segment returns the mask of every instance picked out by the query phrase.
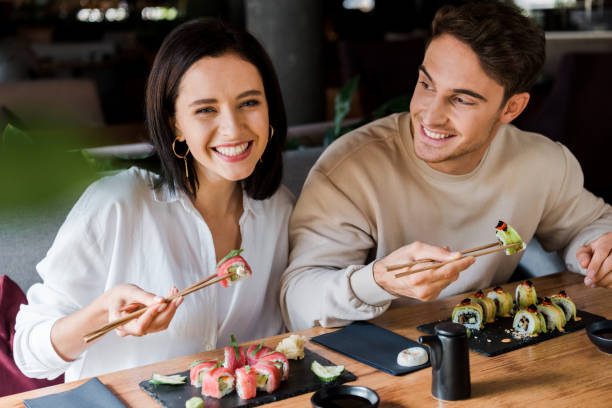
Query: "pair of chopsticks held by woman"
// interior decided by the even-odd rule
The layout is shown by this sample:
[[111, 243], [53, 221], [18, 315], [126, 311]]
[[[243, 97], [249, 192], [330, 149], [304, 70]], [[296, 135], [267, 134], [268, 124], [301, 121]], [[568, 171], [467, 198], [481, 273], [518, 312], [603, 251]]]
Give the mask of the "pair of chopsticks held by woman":
[[[281, 183], [283, 150], [286, 138], [287, 124], [279, 83], [269, 56], [253, 36], [215, 20], [196, 20], [180, 25], [166, 37], [157, 54], [148, 79], [145, 99], [147, 128], [162, 168], [158, 175], [135, 167], [92, 184], [73, 207], [48, 254], [37, 266], [44, 283], [32, 285], [17, 318], [13, 358], [27, 376], [52, 379], [65, 372], [66, 382], [209, 350], [225, 345], [231, 333], [242, 342], [318, 324], [330, 326], [373, 317], [390, 307], [386, 295], [428, 299], [444, 293], [476, 259], [446, 248], [422, 243], [387, 245], [367, 223], [377, 217], [358, 218], [392, 199], [358, 193], [348, 198], [340, 187], [341, 183], [367, 183], [370, 177], [359, 178], [359, 172], [381, 158], [380, 152], [363, 158], [351, 168], [349, 159], [327, 152], [311, 172], [291, 222], [292, 262], [288, 269], [289, 223], [295, 200]], [[381, 126], [393, 135], [365, 140], [364, 146], [385, 146], [400, 141], [411, 146], [397, 146], [392, 157], [414, 150], [425, 165], [435, 162], [433, 155], [447, 135], [425, 127], [439, 120], [422, 105], [442, 107], [438, 94], [459, 80], [443, 70], [451, 65], [455, 73], [473, 71], [459, 79], [488, 85], [486, 96], [467, 91], [451, 100], [469, 116], [478, 108], [504, 125], [518, 115], [526, 103], [523, 93], [511, 94], [501, 115], [487, 108], [505, 88], [487, 76], [468, 46], [447, 33], [434, 34], [420, 71], [411, 114], [392, 115], [372, 127]], [[214, 273], [219, 259], [240, 247], [254, 275], [228, 287], [209, 285], [186, 297], [179, 292]], [[405, 272], [418, 260], [432, 260], [436, 266], [399, 279], [385, 267], [401, 265]], [[84, 333], [105, 333], [99, 329], [136, 311], [139, 315], [90, 342], [84, 341]], [[334, 145], [335, 151], [359, 152], [360, 132]], [[510, 12], [502, 4], [464, 11], [470, 13], [490, 13], [493, 19]], [[467, 270], [464, 285], [475, 285], [479, 278]], [[447, 64], [452, 53], [463, 52], [459, 64]], [[402, 178], [389, 178], [376, 186], [392, 185]], [[478, 141], [481, 156], [491, 141]], [[342, 167], [353, 171], [354, 177], [342, 177]], [[324, 210], [343, 203], [338, 212]], [[432, 220], [428, 228], [444, 230]], [[427, 192], [437, 207], [443, 205]], [[332, 236], [344, 227], [344, 236]], [[516, 24], [524, 31], [523, 19]], [[609, 213], [607, 206], [598, 214]]]

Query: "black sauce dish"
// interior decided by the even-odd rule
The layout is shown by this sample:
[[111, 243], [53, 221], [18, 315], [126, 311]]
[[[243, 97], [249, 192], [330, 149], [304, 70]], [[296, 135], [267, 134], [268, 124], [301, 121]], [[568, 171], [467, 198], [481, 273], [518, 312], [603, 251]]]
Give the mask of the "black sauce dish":
[[312, 395], [311, 400], [313, 408], [376, 408], [379, 404], [379, 397], [376, 392], [369, 388], [361, 386], [355, 386], [342, 385], [327, 388], [323, 388]]
[[591, 324], [586, 328], [587, 334], [592, 343], [593, 343], [602, 351], [609, 354], [612, 353], [612, 320], [601, 320]]

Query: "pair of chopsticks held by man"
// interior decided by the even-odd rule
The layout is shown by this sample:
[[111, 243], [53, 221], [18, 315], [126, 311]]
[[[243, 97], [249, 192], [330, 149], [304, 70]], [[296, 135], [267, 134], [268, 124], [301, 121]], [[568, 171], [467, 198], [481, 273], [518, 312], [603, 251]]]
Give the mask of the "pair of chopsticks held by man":
[[[499, 2], [440, 8], [432, 24], [432, 37], [417, 73], [418, 80], [408, 112], [390, 115], [344, 135], [326, 150], [310, 172], [297, 202], [280, 182], [287, 124], [279, 83], [269, 56], [253, 36], [215, 20], [195, 20], [180, 25], [165, 38], [151, 68], [145, 96], [147, 128], [161, 165], [159, 175], [136, 167], [98, 181], [87, 189], [67, 217], [46, 257], [36, 266], [44, 282], [32, 286], [17, 318], [13, 358], [27, 376], [52, 379], [65, 372], [66, 382], [226, 346], [232, 333], [241, 342], [317, 325], [339, 326], [376, 317], [402, 299], [428, 300], [507, 282], [521, 259], [498, 252], [478, 258], [457, 251], [492, 242], [498, 219], [508, 221], [528, 243], [535, 236], [546, 250], [560, 252], [568, 269], [585, 274], [585, 286], [612, 287], [612, 207], [584, 189], [581, 168], [569, 149], [541, 135], [521, 131], [510, 123], [527, 107], [530, 89], [544, 64], [544, 33], [517, 9]], [[251, 267], [252, 276], [226, 288], [213, 284], [186, 297], [178, 294], [215, 271], [218, 260], [237, 247]], [[126, 315], [144, 309], [138, 317], [87, 343], [82, 336]], [[405, 265], [403, 273], [423, 265], [408, 266], [420, 260], [432, 260], [433, 267], [397, 278], [390, 266]]]

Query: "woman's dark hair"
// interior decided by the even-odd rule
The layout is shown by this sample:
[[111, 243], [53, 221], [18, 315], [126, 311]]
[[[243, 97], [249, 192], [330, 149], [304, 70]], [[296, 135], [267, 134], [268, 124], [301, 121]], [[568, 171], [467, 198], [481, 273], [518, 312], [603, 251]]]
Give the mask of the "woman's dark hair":
[[[274, 134], [251, 175], [242, 181], [244, 189], [250, 197], [260, 200], [270, 197], [279, 187], [282, 176], [282, 152], [285, 146], [287, 127], [285, 110], [279, 83], [272, 63], [268, 55], [259, 42], [249, 33], [235, 29], [221, 21], [213, 19], [197, 19], [182, 24], [173, 30], [164, 40], [155, 58], [148, 80], [146, 90], [146, 122], [149, 134], [161, 162], [161, 184], [166, 184], [173, 190], [178, 187], [193, 198], [199, 186], [194, 163], [188, 158], [189, 179], [185, 177], [185, 165], [183, 160], [176, 157], [171, 147], [175, 137], [171, 123], [175, 113], [175, 105], [182, 77], [192, 64], [204, 57], [216, 57], [229, 53], [234, 53], [255, 66], [262, 78], [268, 107], [269, 123], [274, 129]], [[186, 148], [177, 144], [177, 153], [182, 155]]]
[[504, 103], [514, 94], [529, 91], [537, 79], [545, 60], [545, 38], [543, 30], [521, 12], [517, 7], [497, 2], [473, 2], [457, 6], [445, 6], [439, 9], [432, 23], [432, 40], [444, 34], [448, 34], [465, 43], [476, 53], [485, 72], [504, 87]]

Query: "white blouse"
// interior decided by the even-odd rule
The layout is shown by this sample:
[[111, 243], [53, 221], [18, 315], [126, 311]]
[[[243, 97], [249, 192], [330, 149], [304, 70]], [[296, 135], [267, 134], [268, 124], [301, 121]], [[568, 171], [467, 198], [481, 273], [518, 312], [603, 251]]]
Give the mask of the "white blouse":
[[54, 379], [65, 371], [65, 381], [71, 381], [205, 351], [228, 345], [230, 333], [240, 342], [279, 334], [284, 328], [279, 306], [279, 280], [288, 260], [288, 224], [294, 201], [292, 194], [283, 186], [268, 200], [254, 200], [243, 193], [243, 213], [239, 221], [242, 240], [243, 256], [252, 268], [253, 276], [227, 288], [215, 284], [185, 297], [167, 330], [141, 337], [119, 337], [112, 331], [96, 342], [75, 361], [66, 363], [55, 351], [50, 340], [51, 328], [56, 320], [82, 309], [104, 292], [121, 283], [133, 283], [145, 290], [164, 297], [173, 284], [180, 290], [215, 272], [216, 258], [212, 235], [203, 218], [183, 192], [171, 193], [165, 186], [154, 190], [150, 187], [156, 175], [133, 167], [114, 176], [101, 179], [88, 188], [68, 215], [47, 255], [36, 267], [44, 282], [35, 284], [27, 291], [28, 305], [22, 305], [17, 317], [14, 345], [14, 359], [19, 368], [30, 377]]

